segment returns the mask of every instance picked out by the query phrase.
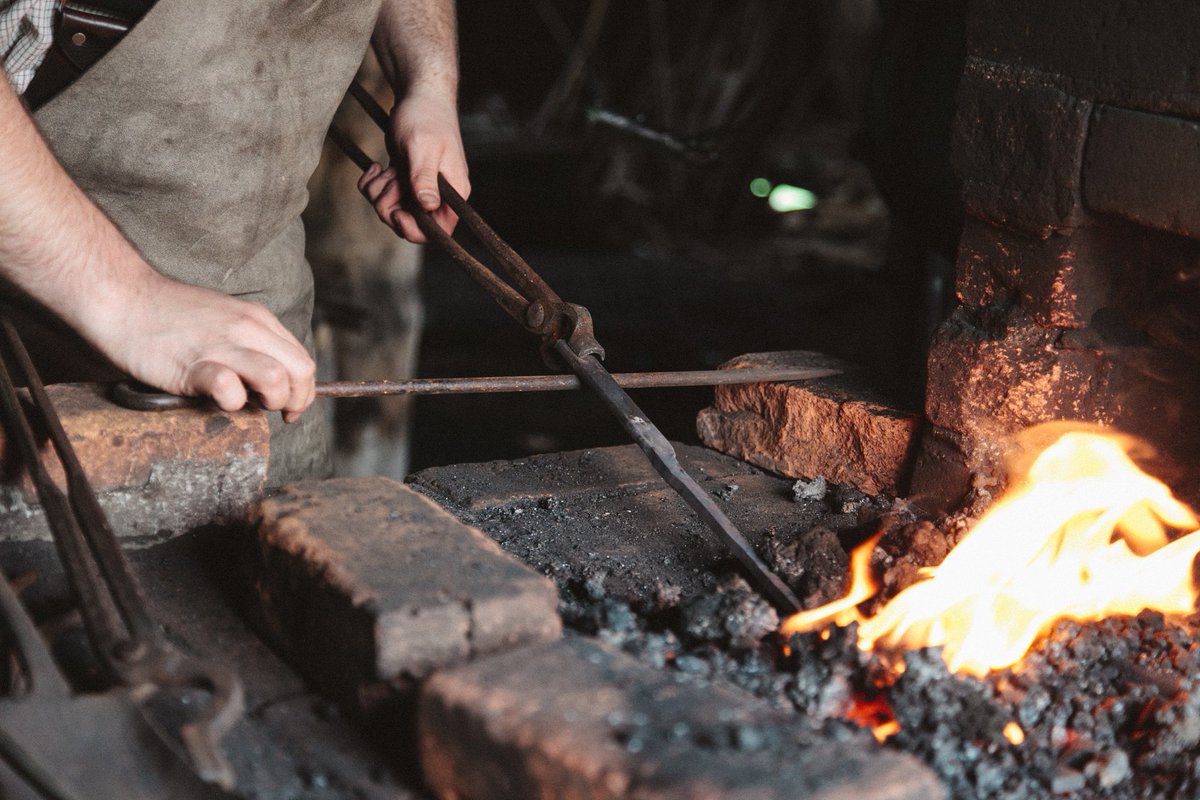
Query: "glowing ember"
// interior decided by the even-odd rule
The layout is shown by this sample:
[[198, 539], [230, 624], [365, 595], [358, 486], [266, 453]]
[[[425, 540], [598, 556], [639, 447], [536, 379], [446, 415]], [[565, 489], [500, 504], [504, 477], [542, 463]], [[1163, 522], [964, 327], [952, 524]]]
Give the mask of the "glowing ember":
[[[1192, 562], [1200, 548], [1200, 523], [1193, 512], [1173, 497], [1166, 486], [1135, 467], [1120, 437], [1076, 432], [1063, 435], [1036, 458], [1024, 479], [988, 512], [937, 567], [923, 569], [923, 579], [899, 594], [869, 620], [859, 613], [856, 606], [877, 591], [867, 565], [875, 539], [861, 546], [852, 556], [852, 585], [847, 598], [789, 618], [782, 628], [786, 635], [859, 621], [859, 648], [912, 649], [940, 645], [950, 670], [978, 675], [1016, 663], [1042, 633], [1060, 618], [1090, 621], [1117, 614], [1135, 615], [1147, 607], [1166, 613], [1191, 613], [1195, 607]], [[1194, 531], [1174, 541], [1167, 535], [1169, 529]]]
[[1025, 739], [1025, 735], [1023, 730], [1015, 721], [1010, 721], [1005, 726], [1003, 730], [1003, 734], [1008, 741], [1014, 745], [1019, 745], [1023, 743]]

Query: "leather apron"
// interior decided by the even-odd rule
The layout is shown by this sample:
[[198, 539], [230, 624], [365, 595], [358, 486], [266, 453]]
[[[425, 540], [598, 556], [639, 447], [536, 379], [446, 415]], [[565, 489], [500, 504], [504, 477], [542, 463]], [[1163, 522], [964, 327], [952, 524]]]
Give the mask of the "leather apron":
[[[312, 351], [313, 281], [304, 256], [304, 234], [299, 216], [307, 201], [306, 182], [316, 167], [329, 123], [361, 60], [378, 12], [379, 0], [246, 0], [239, 2], [159, 0], [130, 33], [83, 76], [35, 114], [39, 126], [66, 169], [159, 272], [189, 283], [265, 304]], [[268, 484], [275, 485], [305, 477], [328, 475], [329, 456], [324, 417], [315, 406], [297, 423], [287, 426], [273, 413]]]

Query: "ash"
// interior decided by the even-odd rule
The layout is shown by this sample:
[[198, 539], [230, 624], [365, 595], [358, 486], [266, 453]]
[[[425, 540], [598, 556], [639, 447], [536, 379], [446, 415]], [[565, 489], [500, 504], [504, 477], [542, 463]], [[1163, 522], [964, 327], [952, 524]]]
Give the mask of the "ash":
[[[1159, 613], [1146, 611], [1134, 618], [1116, 617], [1093, 623], [1060, 622], [1018, 668], [994, 672], [985, 681], [949, 675], [938, 651], [928, 650], [905, 655], [906, 671], [887, 692], [901, 729], [893, 743], [922, 757], [941, 775], [956, 797], [1017, 799], [1050, 797], [1099, 798], [1178, 798], [1200, 796], [1200, 766], [1195, 758], [1200, 738], [1200, 684], [1195, 636], [1200, 617], [1167, 620]], [[1000, 733], [1009, 721], [1018, 723], [1026, 736], [1022, 745], [1012, 745]]]
[[[998, 671], [981, 680], [949, 673], [937, 648], [904, 654], [904, 673], [897, 678], [880, 657], [857, 649], [855, 626], [779, 640], [777, 613], [738, 575], [712, 576], [705, 591], [685, 593], [669, 584], [659, 584], [648, 599], [633, 601], [608, 594], [604, 571], [587, 571], [562, 585], [564, 620], [569, 627], [616, 645], [658, 667], [730, 683], [797, 713], [797, 722], [809, 730], [841, 738], [868, 737], [868, 732], [845, 719], [858, 706], [887, 708], [901, 727], [887, 744], [914, 753], [934, 767], [954, 797], [965, 800], [1126, 799], [1199, 797], [1200, 789], [1200, 655], [1196, 639], [1200, 616], [1168, 619], [1154, 612], [1084, 624], [1061, 620], [1017, 669]], [[938, 564], [969, 527], [969, 514], [934, 524], [898, 501], [879, 515], [887, 528], [872, 557], [884, 602], [916, 580], [919, 567]], [[790, 538], [780, 536], [766, 545], [768, 561], [811, 608], [840, 596], [845, 591], [848, 559], [843, 537], [819, 524]], [[1003, 735], [1009, 722], [1019, 725], [1025, 740], [1016, 746]]]

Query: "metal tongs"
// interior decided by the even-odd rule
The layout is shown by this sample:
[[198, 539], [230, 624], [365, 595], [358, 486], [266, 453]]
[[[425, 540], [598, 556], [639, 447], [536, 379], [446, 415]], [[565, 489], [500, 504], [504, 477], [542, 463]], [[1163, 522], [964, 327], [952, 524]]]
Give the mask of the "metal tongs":
[[[241, 686], [234, 673], [221, 666], [179, 652], [167, 640], [147, 610], [145, 599], [42, 383], [12, 323], [2, 319], [0, 327], [11, 361], [27, 386], [32, 404], [21, 401], [4, 358], [0, 360], [0, 415], [30, 477], [53, 534], [54, 541], [68, 579], [77, 596], [80, 611], [93, 649], [112, 679], [133, 689], [136, 696], [159, 687], [200, 689], [208, 694], [208, 703], [199, 714], [181, 728], [179, 736], [198, 777], [229, 789], [234, 783], [233, 771], [218, 745], [221, 738], [240, 718], [244, 707]], [[43, 461], [34, 432], [35, 427], [46, 432], [66, 476], [66, 494], [54, 483]]]
[[[505, 282], [443, 231], [430, 214], [411, 201], [406, 193], [406, 208], [428, 239], [438, 245], [518, 323], [541, 338], [543, 356], [553, 368], [566, 367], [600, 398], [616, 416], [625, 430], [643, 450], [653, 467], [730, 549], [748, 572], [757, 588], [780, 610], [789, 614], [802, 610], [799, 601], [790, 588], [770, 570], [715, 502], [681, 466], [673, 446], [645, 415], [601, 363], [605, 351], [595, 339], [590, 313], [583, 306], [564, 302], [530, 266], [480, 216], [440, 173], [437, 180], [442, 198], [498, 262], [513, 283]], [[363, 87], [354, 82], [349, 92], [386, 135], [389, 115]], [[374, 162], [346, 135], [335, 127], [328, 134], [335, 144], [365, 172]]]

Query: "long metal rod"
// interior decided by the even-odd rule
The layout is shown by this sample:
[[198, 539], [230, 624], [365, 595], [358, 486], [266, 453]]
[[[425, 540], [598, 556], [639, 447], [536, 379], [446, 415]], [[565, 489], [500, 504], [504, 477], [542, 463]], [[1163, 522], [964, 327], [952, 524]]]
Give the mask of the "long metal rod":
[[[343, 398], [414, 394], [431, 395], [454, 394], [513, 393], [578, 390], [584, 387], [579, 377], [572, 375], [534, 375], [524, 376], [413, 379], [400, 381], [359, 382], [355, 381], [325, 382], [318, 383], [316, 393], [318, 397]], [[619, 387], [626, 389], [688, 387], [795, 381], [838, 375], [840, 370], [816, 368], [745, 368], [743, 369], [624, 373], [610, 375]]]
[[[390, 396], [519, 393], [578, 390], [585, 387], [575, 375], [531, 375], [525, 376], [447, 378], [426, 378], [392, 381], [337, 381], [316, 383], [316, 396], [326, 398], [354, 398]], [[729, 385], [806, 380], [840, 374], [840, 370], [824, 368], [738, 368], [740, 369], [660, 372], [622, 373], [611, 376], [621, 388], [631, 389]], [[205, 402], [202, 398], [185, 397], [164, 393], [129, 382], [122, 382], [112, 389], [112, 399], [122, 406], [136, 410], [170, 410], [191, 407]]]
[[641, 448], [654, 468], [697, 514], [706, 525], [717, 534], [751, 575], [755, 583], [782, 612], [795, 613], [802, 610], [799, 600], [787, 585], [758, 557], [753, 548], [708, 494], [681, 466], [673, 446], [593, 356], [579, 357], [565, 341], [559, 340], [555, 345], [555, 351], [572, 370], [614, 412], [627, 432]]

